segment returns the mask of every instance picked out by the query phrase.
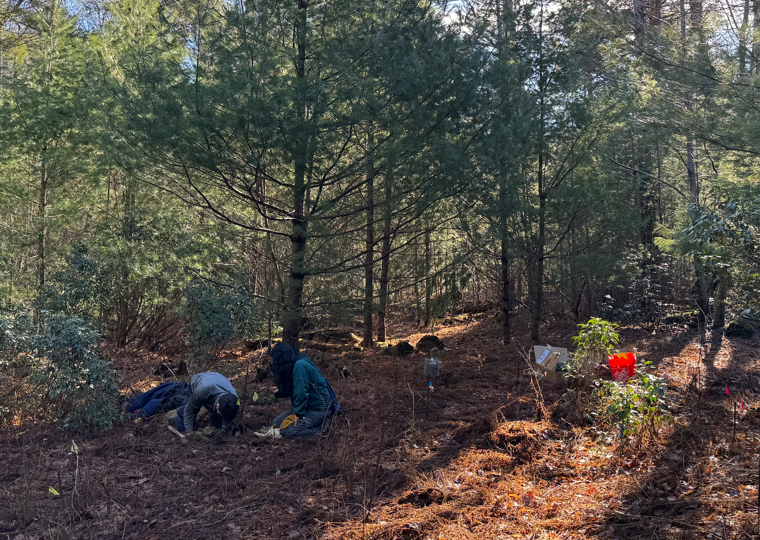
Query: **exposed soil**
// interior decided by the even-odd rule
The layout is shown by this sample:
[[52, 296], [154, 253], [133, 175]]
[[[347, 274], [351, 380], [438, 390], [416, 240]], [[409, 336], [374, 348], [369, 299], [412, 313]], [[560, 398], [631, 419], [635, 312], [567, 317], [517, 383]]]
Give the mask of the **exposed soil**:
[[[695, 330], [626, 328], [622, 333], [621, 349], [632, 350], [668, 381], [667, 398], [675, 420], [639, 452], [619, 450], [614, 439], [598, 433], [593, 426], [568, 423], [557, 410], [565, 386], [541, 383], [542, 404], [527, 375], [526, 342], [506, 348], [499, 343], [500, 324], [493, 318], [470, 318], [435, 331], [447, 349], [431, 353], [443, 363], [432, 393], [423, 374], [423, 353], [394, 357], [379, 349], [313, 353], [339, 395], [344, 410], [327, 435], [316, 439], [263, 441], [251, 434], [288, 406], [271, 399], [271, 380], [254, 381], [264, 350], [251, 351], [242, 344], [226, 350], [217, 370], [229, 376], [244, 398], [240, 430], [234, 435], [195, 438], [181, 446], [160, 418], [137, 424], [126, 420], [108, 432], [75, 434], [43, 426], [27, 426], [2, 432], [0, 446], [0, 538], [75, 538], [110, 539], [209, 538], [444, 539], [473, 538], [653, 539], [754, 538], [758, 531], [758, 449], [760, 445], [760, 370], [758, 340], [724, 340], [700, 346]], [[147, 389], [164, 379], [151, 373], [162, 358], [119, 355], [115, 359], [125, 396]], [[555, 326], [542, 342], [568, 347], [576, 328], [569, 323]], [[424, 334], [398, 325], [390, 333], [415, 345]], [[738, 404], [734, 433], [734, 404]]]

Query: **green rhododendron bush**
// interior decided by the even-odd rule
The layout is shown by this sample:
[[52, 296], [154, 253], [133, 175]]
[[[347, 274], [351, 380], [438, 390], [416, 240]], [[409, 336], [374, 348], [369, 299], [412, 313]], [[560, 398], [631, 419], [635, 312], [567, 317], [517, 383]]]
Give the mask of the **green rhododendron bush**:
[[80, 317], [41, 312], [36, 315], [25, 313], [0, 317], [0, 424], [19, 424], [30, 421], [53, 423], [62, 427], [110, 427], [117, 415], [118, 378], [110, 362], [102, 357], [99, 351], [100, 335]]

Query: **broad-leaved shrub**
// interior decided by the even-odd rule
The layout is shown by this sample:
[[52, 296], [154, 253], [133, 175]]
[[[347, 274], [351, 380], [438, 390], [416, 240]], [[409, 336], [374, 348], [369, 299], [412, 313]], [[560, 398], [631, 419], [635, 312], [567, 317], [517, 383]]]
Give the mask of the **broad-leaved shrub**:
[[0, 414], [0, 421], [18, 423], [28, 421], [50, 421], [64, 427], [110, 427], [117, 415], [118, 379], [110, 361], [103, 358], [99, 351], [100, 335], [80, 317], [40, 312], [36, 317], [21, 315], [0, 319], [0, 374], [3, 381], [1, 391], [7, 396]]

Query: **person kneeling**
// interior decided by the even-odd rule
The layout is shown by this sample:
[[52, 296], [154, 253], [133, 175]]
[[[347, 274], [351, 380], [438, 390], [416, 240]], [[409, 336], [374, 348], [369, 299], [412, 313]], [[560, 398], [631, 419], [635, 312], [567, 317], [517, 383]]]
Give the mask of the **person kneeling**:
[[209, 418], [213, 427], [220, 429], [226, 424], [234, 420], [237, 415], [240, 403], [235, 389], [227, 378], [217, 372], [206, 372], [193, 375], [190, 385], [191, 395], [186, 402], [177, 409], [177, 415], [174, 419], [174, 425], [181, 432], [193, 432], [195, 427], [195, 418], [203, 406], [210, 412]]
[[278, 343], [271, 352], [273, 372], [278, 391], [274, 397], [283, 398], [291, 397], [291, 407], [275, 418], [273, 427], [284, 437], [300, 437], [317, 435], [326, 430], [332, 415], [340, 410], [334, 392], [327, 381], [309, 356], [299, 356], [291, 346], [285, 343]]

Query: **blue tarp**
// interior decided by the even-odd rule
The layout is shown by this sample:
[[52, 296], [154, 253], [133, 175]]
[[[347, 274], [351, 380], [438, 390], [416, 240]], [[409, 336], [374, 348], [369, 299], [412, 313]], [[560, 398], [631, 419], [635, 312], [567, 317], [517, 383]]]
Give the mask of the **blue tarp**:
[[[170, 382], [166, 382], [149, 391], [139, 395], [132, 399], [127, 409], [128, 412], [140, 417], [148, 417], [153, 415], [160, 409], [166, 409], [171, 408], [166, 406], [170, 400], [182, 402], [186, 401], [190, 394], [190, 390], [187, 383], [181, 382], [176, 383]], [[177, 400], [172, 398], [178, 398]]]

